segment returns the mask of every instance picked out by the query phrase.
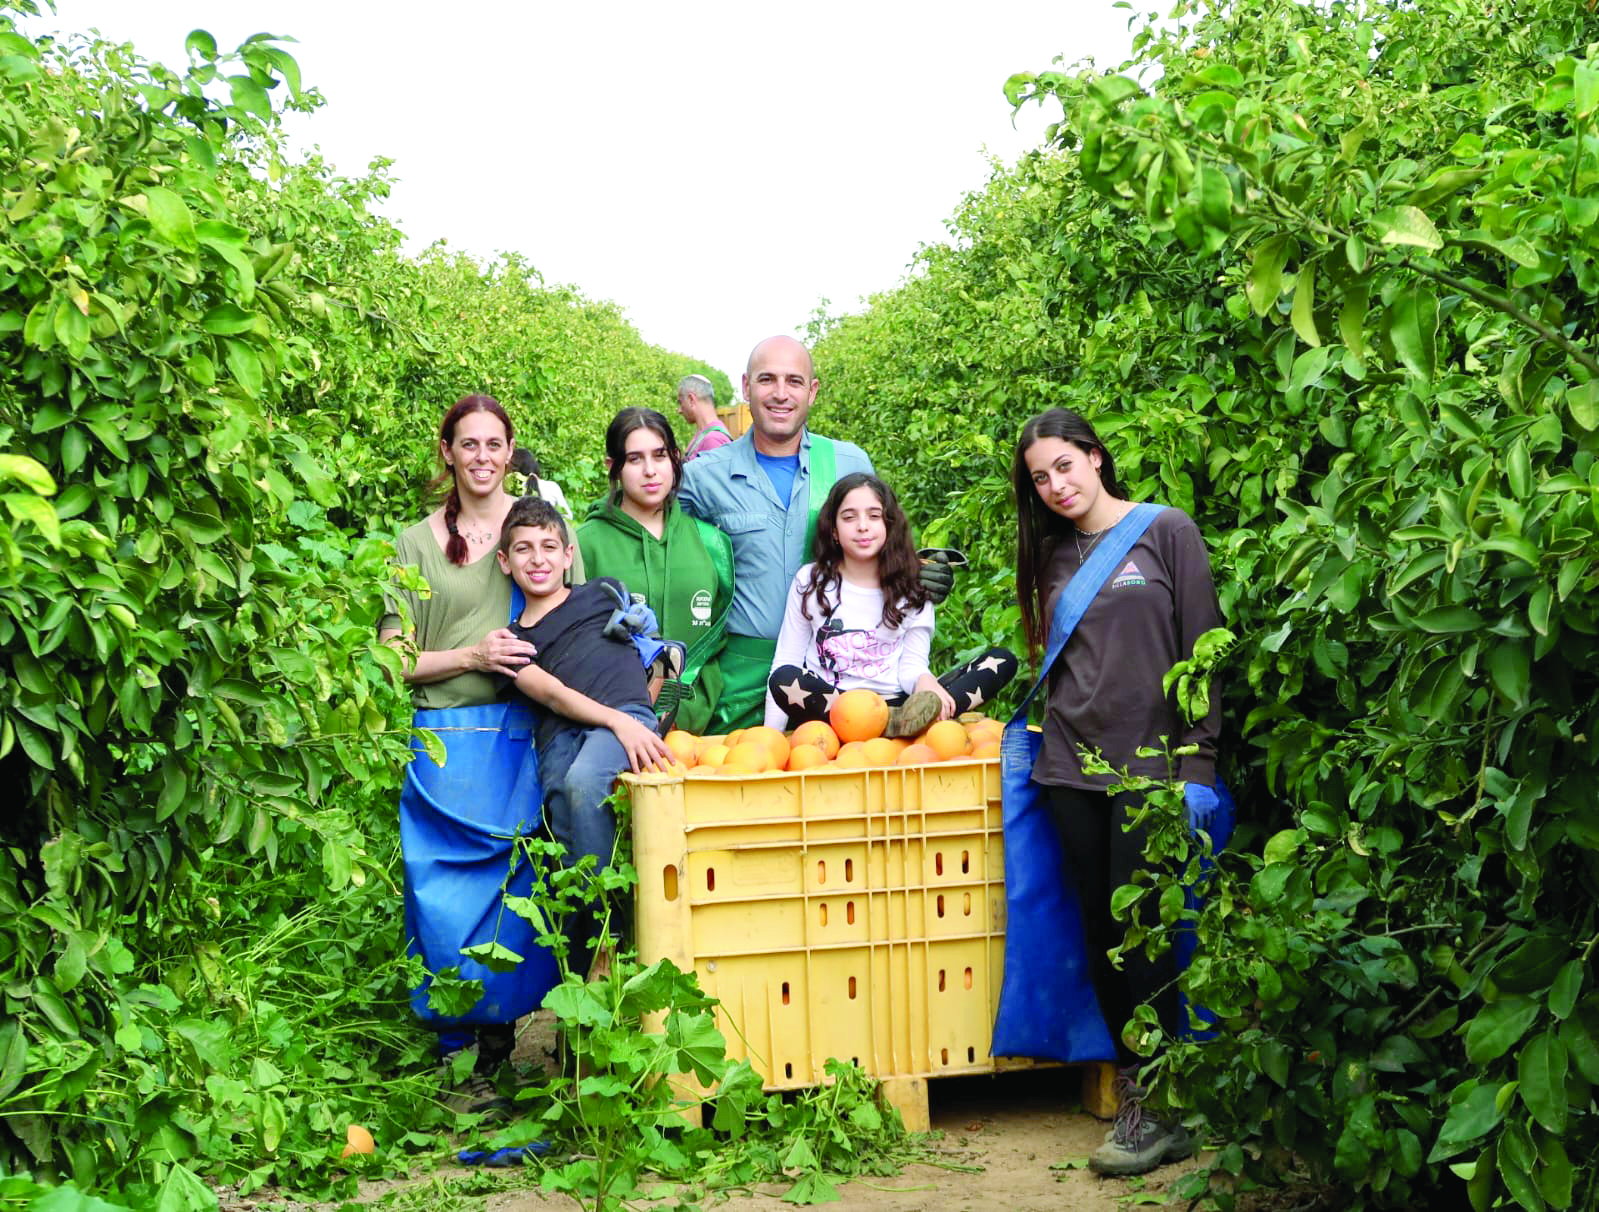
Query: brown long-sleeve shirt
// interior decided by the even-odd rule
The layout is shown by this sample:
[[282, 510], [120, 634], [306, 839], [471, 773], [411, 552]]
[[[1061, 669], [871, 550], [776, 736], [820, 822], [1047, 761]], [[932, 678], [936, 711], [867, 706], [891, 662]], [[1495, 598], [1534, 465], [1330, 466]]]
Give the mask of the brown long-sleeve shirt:
[[[1113, 767], [1163, 779], [1171, 776], [1165, 756], [1135, 758], [1138, 747], [1174, 748], [1194, 743], [1199, 752], [1178, 759], [1177, 779], [1214, 785], [1215, 751], [1220, 728], [1219, 686], [1212, 684], [1209, 715], [1191, 726], [1185, 724], [1173, 697], [1162, 693], [1162, 678], [1172, 665], [1191, 656], [1197, 636], [1223, 624], [1205, 545], [1196, 524], [1180, 509], [1164, 509], [1096, 594], [1049, 675], [1041, 751], [1032, 775], [1041, 784], [1096, 789], [1110, 785], [1110, 777], [1084, 775], [1078, 755], [1081, 745], [1099, 749]], [[1046, 618], [1051, 618], [1059, 594], [1081, 567], [1077, 543], [1070, 538], [1058, 542], [1045, 569]]]

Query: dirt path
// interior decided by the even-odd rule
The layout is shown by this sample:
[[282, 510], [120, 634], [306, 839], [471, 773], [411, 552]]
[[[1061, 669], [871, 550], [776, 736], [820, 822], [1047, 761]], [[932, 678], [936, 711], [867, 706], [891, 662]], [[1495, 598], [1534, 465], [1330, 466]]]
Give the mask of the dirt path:
[[[1076, 1110], [1079, 1083], [1076, 1070], [1007, 1073], [990, 1078], [943, 1079], [931, 1085], [931, 1117], [934, 1130], [943, 1133], [936, 1152], [952, 1165], [983, 1167], [979, 1173], [964, 1173], [927, 1165], [910, 1165], [898, 1176], [857, 1181], [841, 1187], [842, 1207], [895, 1212], [1062, 1212], [1122, 1212], [1135, 1203], [1165, 1203], [1157, 1195], [1192, 1163], [1165, 1167], [1143, 1180], [1102, 1180], [1083, 1168], [1088, 1154], [1102, 1141], [1107, 1125]], [[485, 1212], [528, 1212], [573, 1207], [572, 1202], [523, 1191], [488, 1196]], [[739, 1194], [716, 1206], [726, 1212], [777, 1212], [790, 1206], [779, 1201], [786, 1185], [759, 1186], [754, 1194]], [[1051, 1170], [1052, 1165], [1076, 1161], [1078, 1168]]]

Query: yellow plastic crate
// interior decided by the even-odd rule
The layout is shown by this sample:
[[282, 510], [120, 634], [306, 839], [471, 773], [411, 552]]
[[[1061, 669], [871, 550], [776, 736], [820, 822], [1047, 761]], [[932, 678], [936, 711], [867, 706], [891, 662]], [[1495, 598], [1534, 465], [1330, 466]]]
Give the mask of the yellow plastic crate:
[[828, 1057], [854, 1063], [880, 1079], [913, 1128], [926, 1126], [925, 1079], [944, 1075], [990, 1073], [1027, 1062], [997, 1062], [988, 1049], [1001, 986], [1006, 912], [999, 762], [988, 759], [872, 769], [823, 769], [732, 778], [625, 776], [632, 797], [635, 863], [639, 874], [636, 937], [643, 962], [666, 958], [698, 975], [702, 988], [721, 1002], [718, 1017], [733, 1059], [747, 1057], [770, 1090], [819, 1084]]

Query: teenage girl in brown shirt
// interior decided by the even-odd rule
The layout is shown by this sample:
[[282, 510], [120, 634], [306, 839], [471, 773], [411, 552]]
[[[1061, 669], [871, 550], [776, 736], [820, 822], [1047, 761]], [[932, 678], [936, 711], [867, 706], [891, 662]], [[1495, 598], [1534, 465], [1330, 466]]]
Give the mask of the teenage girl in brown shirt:
[[[1091, 602], [1049, 675], [1042, 743], [1032, 778], [1046, 789], [1065, 855], [1065, 873], [1078, 890], [1096, 995], [1123, 1069], [1116, 1127], [1089, 1163], [1099, 1173], [1138, 1174], [1193, 1153], [1193, 1141], [1180, 1125], [1142, 1112], [1136, 1056], [1120, 1036], [1136, 1005], [1151, 1002], [1167, 1035], [1179, 1024], [1175, 963], [1170, 950], [1153, 962], [1140, 951], [1124, 956], [1119, 970], [1106, 957], [1124, 933], [1110, 912], [1111, 893], [1143, 865], [1144, 830], [1121, 828], [1141, 802], [1136, 792], [1107, 793], [1111, 778], [1082, 772], [1081, 748], [1099, 749], [1114, 768], [1191, 783], [1196, 796], [1212, 793], [1220, 697], [1212, 691], [1210, 716], [1189, 726], [1161, 685], [1168, 668], [1191, 655], [1195, 638], [1222, 622], [1204, 544], [1191, 518], [1169, 507], [1159, 513]], [[1102, 537], [1133, 508], [1116, 476], [1114, 461], [1087, 421], [1065, 409], [1052, 409], [1026, 422], [1019, 439], [1012, 472], [1018, 508], [1018, 595], [1029, 646], [1036, 657], [1043, 649], [1056, 600]], [[1163, 751], [1191, 744], [1198, 749], [1172, 769]], [[1144, 745], [1163, 750], [1155, 759], [1135, 756]]]

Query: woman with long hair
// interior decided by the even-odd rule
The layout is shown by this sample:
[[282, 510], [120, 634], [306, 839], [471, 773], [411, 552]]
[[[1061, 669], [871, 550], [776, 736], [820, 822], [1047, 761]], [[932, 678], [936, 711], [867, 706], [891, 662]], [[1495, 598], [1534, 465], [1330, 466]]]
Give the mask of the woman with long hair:
[[[478, 1051], [468, 1098], [487, 1099], [493, 1077], [512, 1051], [515, 1019], [534, 1010], [557, 977], [553, 960], [537, 947], [532, 926], [504, 909], [505, 892], [528, 893], [532, 868], [517, 850], [517, 837], [531, 835], [539, 824], [539, 790], [528, 708], [499, 699], [500, 677], [513, 676], [533, 658], [533, 647], [510, 632], [512, 586], [494, 559], [502, 524], [514, 501], [503, 487], [514, 445], [512, 421], [498, 402], [487, 395], [466, 395], [446, 411], [438, 435], [440, 506], [395, 539], [397, 564], [416, 566], [431, 591], [395, 590], [391, 612], [380, 621], [380, 639], [402, 646], [418, 729], [426, 729], [444, 743], [448, 760], [440, 766], [417, 741], [400, 801], [407, 948], [422, 959], [429, 975], [412, 994], [413, 1010], [439, 1037], [440, 1052], [447, 1057], [476, 1043]], [[484, 996], [463, 1014], [443, 1015], [430, 1006], [428, 993], [434, 974], [454, 967], [462, 978], [484, 981]], [[495, 972], [462, 954], [463, 947], [498, 941], [524, 958], [513, 973]]]
[[876, 475], [859, 471], [842, 477], [832, 488], [818, 515], [812, 562], [802, 567], [791, 584], [768, 685], [764, 723], [775, 728], [795, 727], [808, 720], [826, 718], [828, 707], [839, 692], [863, 687], [880, 693], [891, 706], [887, 735], [912, 736], [934, 722], [990, 702], [1016, 672], [1016, 657], [1005, 649], [993, 648], [940, 678], [931, 674], [929, 659], [934, 628], [934, 607], [919, 575], [920, 566], [907, 519], [891, 489]]
[[730, 542], [722, 532], [685, 514], [676, 498], [684, 464], [669, 421], [656, 410], [634, 407], [622, 409], [606, 429], [605, 444], [609, 491], [577, 529], [577, 540], [587, 575], [613, 577], [644, 598], [657, 617], [664, 638], [684, 644], [685, 658], [677, 692], [662, 691], [657, 710], [678, 727], [696, 733], [706, 728], [721, 696], [722, 680], [718, 658], [725, 639], [725, 614], [733, 593], [733, 565]]
[[[1220, 696], [1212, 690], [1210, 714], [1189, 724], [1161, 683], [1170, 666], [1191, 656], [1196, 637], [1222, 623], [1204, 540], [1193, 520], [1177, 508], [1159, 511], [1098, 589], [1048, 675], [1042, 743], [1031, 777], [1048, 792], [1050, 812], [1065, 851], [1065, 878], [1076, 884], [1095, 992], [1121, 1067], [1118, 1113], [1113, 1131], [1089, 1162], [1098, 1173], [1137, 1174], [1192, 1154], [1194, 1143], [1180, 1124], [1148, 1114], [1137, 1079], [1138, 1057], [1122, 1035], [1137, 1005], [1151, 1003], [1167, 1036], [1179, 1029], [1177, 970], [1171, 951], [1152, 961], [1140, 950], [1123, 955], [1120, 969], [1107, 958], [1124, 934], [1111, 912], [1111, 894], [1143, 866], [1145, 827], [1126, 828], [1143, 803], [1137, 792], [1108, 793], [1113, 776], [1085, 773], [1080, 755], [1096, 749], [1114, 769], [1183, 783], [1191, 808], [1214, 807]], [[1012, 469], [1018, 514], [1017, 581], [1023, 627], [1033, 660], [1040, 659], [1057, 600], [1105, 536], [1135, 508], [1117, 477], [1114, 459], [1089, 423], [1075, 412], [1056, 408], [1029, 419], [1021, 429]], [[1189, 746], [1194, 750], [1172, 760], [1167, 753]], [[1142, 904], [1154, 924], [1153, 897]]]

